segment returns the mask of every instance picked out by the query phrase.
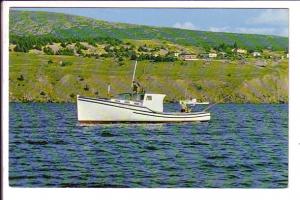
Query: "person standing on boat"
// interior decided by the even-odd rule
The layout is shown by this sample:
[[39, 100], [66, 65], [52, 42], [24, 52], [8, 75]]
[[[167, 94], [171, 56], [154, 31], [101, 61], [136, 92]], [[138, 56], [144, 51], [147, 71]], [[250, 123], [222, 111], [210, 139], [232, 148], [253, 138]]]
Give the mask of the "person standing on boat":
[[181, 108], [181, 112], [186, 112], [187, 113], [191, 112], [191, 108], [189, 108], [186, 101], [180, 101]]
[[133, 87], [133, 92], [134, 94], [143, 93], [144, 91], [143, 87], [140, 85], [138, 81], [133, 81], [133, 85], [132, 89]]

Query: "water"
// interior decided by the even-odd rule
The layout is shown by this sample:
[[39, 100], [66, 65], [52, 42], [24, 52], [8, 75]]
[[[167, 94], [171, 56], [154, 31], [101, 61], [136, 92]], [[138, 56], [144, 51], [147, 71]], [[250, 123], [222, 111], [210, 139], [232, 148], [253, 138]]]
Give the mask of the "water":
[[[147, 124], [114, 124], [91, 126], [78, 126], [76, 116], [76, 104], [10, 103], [9, 142], [9, 185], [16, 187], [167, 187], [228, 188], [282, 188], [287, 187], [288, 181], [288, 105], [280, 105], [224, 104], [215, 106], [211, 109], [212, 117], [211, 121], [203, 123]], [[176, 104], [167, 104], [167, 110], [171, 111], [177, 109]]]

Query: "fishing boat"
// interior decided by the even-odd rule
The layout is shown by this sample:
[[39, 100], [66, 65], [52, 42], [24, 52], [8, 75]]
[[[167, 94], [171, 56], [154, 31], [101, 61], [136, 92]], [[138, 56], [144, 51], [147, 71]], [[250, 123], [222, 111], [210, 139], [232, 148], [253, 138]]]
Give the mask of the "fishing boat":
[[210, 121], [210, 113], [205, 111], [197, 112], [189, 112], [189, 110], [182, 110], [178, 112], [164, 112], [163, 102], [166, 95], [164, 94], [147, 93], [143, 89], [139, 91], [135, 90], [137, 81], [134, 80], [137, 62], [135, 64], [132, 82], [133, 91], [129, 93], [124, 93], [111, 98], [94, 98], [77, 95], [77, 115], [79, 123], [117, 123], [128, 122], [139, 123], [137, 122], [146, 123], [152, 123], [175, 122]]

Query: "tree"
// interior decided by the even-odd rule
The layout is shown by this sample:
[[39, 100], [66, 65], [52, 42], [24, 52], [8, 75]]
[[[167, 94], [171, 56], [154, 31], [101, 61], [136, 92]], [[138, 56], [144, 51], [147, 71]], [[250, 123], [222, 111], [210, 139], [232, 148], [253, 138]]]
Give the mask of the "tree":
[[118, 62], [120, 62], [124, 61], [123, 57], [118, 57]]
[[66, 46], [67, 45], [63, 42], [59, 45], [61, 45], [61, 47], [65, 48]]
[[235, 41], [233, 45], [233, 48], [236, 49], [238, 48], [237, 42]]
[[203, 47], [206, 53], [208, 53], [210, 50], [211, 49], [210, 46], [206, 45], [203, 46]]
[[44, 47], [43, 50], [44, 53], [48, 55], [54, 55], [54, 51], [49, 47]]
[[218, 51], [225, 51], [226, 49], [226, 45], [223, 41], [217, 48]]
[[112, 52], [113, 51], [113, 47], [110, 45], [108, 45], [104, 47], [104, 50], [107, 52]]
[[42, 50], [42, 46], [40, 44], [36, 44], [38, 45], [35, 45], [35, 49], [42, 51], [40, 50]]
[[136, 53], [132, 54], [130, 59], [133, 60], [137, 60], [137, 58], [138, 58], [136, 54], [134, 54]]
[[61, 49], [57, 51], [57, 54], [60, 55], [64, 55], [73, 56], [74, 54], [74, 50], [73, 49], [65, 48], [66, 49]]

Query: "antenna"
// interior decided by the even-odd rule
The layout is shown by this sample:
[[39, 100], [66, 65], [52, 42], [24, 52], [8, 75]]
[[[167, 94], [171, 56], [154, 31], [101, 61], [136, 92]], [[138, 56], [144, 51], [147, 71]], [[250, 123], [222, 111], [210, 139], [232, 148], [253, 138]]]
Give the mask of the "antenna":
[[131, 87], [133, 87], [133, 83], [135, 78], [135, 74], [137, 65], [137, 60], [136, 60], [134, 69], [134, 73], [133, 74]]
[[111, 86], [109, 82], [107, 90], [107, 96], [110, 97], [110, 92]]

